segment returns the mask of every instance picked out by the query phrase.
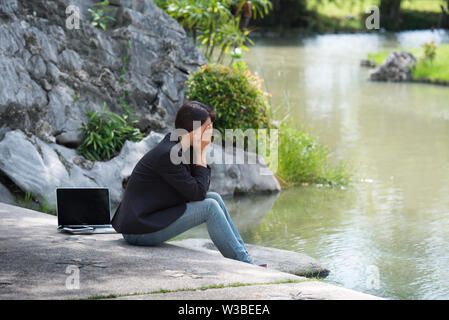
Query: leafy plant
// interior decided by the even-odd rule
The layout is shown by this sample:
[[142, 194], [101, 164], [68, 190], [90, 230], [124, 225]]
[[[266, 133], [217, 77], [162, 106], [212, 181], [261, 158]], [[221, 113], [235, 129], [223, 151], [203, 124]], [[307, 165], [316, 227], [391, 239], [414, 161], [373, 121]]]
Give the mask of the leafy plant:
[[83, 135], [83, 142], [77, 149], [78, 153], [90, 160], [97, 161], [108, 160], [117, 155], [120, 151], [126, 140], [135, 141], [140, 141], [144, 136], [139, 129], [132, 126], [138, 120], [129, 120], [129, 113], [122, 116], [115, 113], [105, 111], [108, 106], [104, 102], [104, 110], [100, 113], [96, 111], [92, 112], [88, 111], [87, 113], [90, 117], [88, 123], [83, 125], [80, 129]]
[[422, 60], [426, 62], [428, 61], [433, 62], [436, 56], [437, 47], [434, 41], [430, 41], [432, 42], [424, 43], [423, 45], [424, 55], [422, 58]]
[[[247, 36], [252, 30], [245, 27], [248, 20], [243, 24], [240, 23], [242, 17], [246, 18], [247, 13], [243, 8], [248, 5], [248, 1], [238, 0], [170, 0], [166, 1], [162, 0], [156, 0], [156, 4], [166, 11], [166, 12], [180, 23], [186, 30], [191, 32], [194, 44], [200, 43], [207, 61], [214, 62], [214, 49], [220, 48], [220, 54], [216, 62], [221, 63], [231, 47], [233, 49], [240, 48], [247, 51], [246, 43], [254, 44]], [[251, 17], [263, 17], [272, 7], [271, 2], [267, 0], [255, 0], [251, 2]]]
[[190, 100], [196, 100], [207, 104], [214, 107], [216, 112], [216, 119], [213, 126], [220, 131], [224, 137], [225, 129], [242, 129], [243, 131], [249, 128], [259, 129], [269, 127], [269, 109], [266, 97], [270, 95], [262, 89], [262, 80], [250, 72], [243, 61], [239, 61], [229, 67], [218, 64], [212, 64], [204, 65], [195, 72], [190, 74], [187, 84], [186, 98]]
[[22, 196], [24, 197], [18, 196], [15, 197], [15, 202], [18, 206], [34, 210], [53, 215], [56, 215], [56, 208], [53, 206], [49, 204], [48, 200], [44, 197], [39, 201], [35, 200], [36, 196], [34, 191], [28, 191]]
[[343, 162], [339, 162], [335, 165], [331, 165], [329, 161], [329, 152], [327, 146], [319, 143], [313, 135], [307, 134], [302, 128], [292, 128], [285, 122], [280, 125], [279, 132], [278, 163], [276, 174], [286, 185], [305, 183], [311, 183], [333, 185], [341, 186], [348, 183], [350, 177], [347, 168], [347, 163]]
[[106, 31], [107, 29], [107, 25], [108, 21], [113, 21], [116, 19], [108, 14], [108, 12], [114, 11], [112, 10], [114, 9], [106, 7], [110, 4], [108, 0], [105, 1], [96, 3], [93, 5], [97, 8], [93, 9], [88, 9], [92, 16], [91, 23], [94, 27], [99, 28], [100, 28]]

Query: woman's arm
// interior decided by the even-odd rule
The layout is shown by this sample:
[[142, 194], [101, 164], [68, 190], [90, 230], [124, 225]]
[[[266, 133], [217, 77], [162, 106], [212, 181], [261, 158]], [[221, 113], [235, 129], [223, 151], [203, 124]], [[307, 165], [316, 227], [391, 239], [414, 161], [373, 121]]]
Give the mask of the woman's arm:
[[189, 201], [197, 201], [204, 200], [210, 184], [210, 168], [208, 168], [206, 163], [204, 166], [198, 164], [193, 166], [192, 172], [183, 164], [174, 164], [170, 158], [169, 153], [162, 156], [159, 160], [159, 174], [164, 180], [181, 194]]

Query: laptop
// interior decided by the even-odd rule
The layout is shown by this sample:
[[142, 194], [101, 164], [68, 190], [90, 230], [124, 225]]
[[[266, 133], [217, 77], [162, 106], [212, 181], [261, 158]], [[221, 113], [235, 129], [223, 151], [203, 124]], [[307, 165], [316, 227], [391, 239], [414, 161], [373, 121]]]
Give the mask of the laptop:
[[110, 205], [109, 192], [108, 188], [57, 188], [56, 191], [58, 230], [62, 232], [68, 232], [74, 234], [116, 233], [115, 229], [112, 227], [110, 217]]

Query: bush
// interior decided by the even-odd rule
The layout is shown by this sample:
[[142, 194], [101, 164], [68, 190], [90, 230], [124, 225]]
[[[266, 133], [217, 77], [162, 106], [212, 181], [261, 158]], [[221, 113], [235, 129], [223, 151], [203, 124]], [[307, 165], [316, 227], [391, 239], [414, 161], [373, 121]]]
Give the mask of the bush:
[[92, 9], [88, 9], [92, 16], [91, 23], [94, 27], [103, 29], [105, 32], [107, 29], [107, 25], [108, 21], [113, 21], [116, 19], [108, 14], [108, 12], [114, 11], [112, 10], [114, 9], [107, 7], [109, 5], [109, 1], [105, 1], [96, 3], [93, 5], [97, 8]]
[[314, 137], [300, 129], [289, 128], [285, 123], [280, 126], [279, 131], [278, 166], [276, 173], [280, 180], [286, 184], [313, 183], [331, 185], [346, 185], [349, 181], [349, 176], [345, 162], [340, 162], [334, 166], [330, 165], [329, 160], [329, 152], [327, 146], [319, 143]]
[[218, 129], [224, 137], [224, 129], [242, 129], [243, 131], [249, 128], [257, 129], [269, 127], [268, 105], [266, 99], [267, 93], [262, 90], [261, 85], [263, 80], [252, 74], [251, 74], [243, 60], [235, 63], [230, 67], [217, 64], [212, 64], [204, 65], [195, 72], [190, 74], [187, 84], [186, 98], [190, 100], [196, 100], [215, 108], [216, 112], [216, 120], [214, 123], [214, 128]]
[[140, 141], [144, 136], [139, 129], [130, 125], [138, 120], [129, 120], [129, 115], [127, 114], [121, 116], [117, 114], [109, 112], [106, 112], [106, 102], [104, 105], [104, 111], [100, 113], [96, 112], [86, 112], [90, 117], [88, 123], [83, 125], [80, 129], [83, 135], [83, 142], [77, 149], [78, 153], [90, 160], [96, 161], [107, 160], [111, 159], [119, 153], [126, 140], [135, 141]]
[[431, 41], [431, 42], [423, 44], [424, 56], [423, 54], [422, 60], [425, 62], [429, 62], [427, 61], [433, 62], [435, 58], [437, 52], [437, 46], [436, 46], [434, 41]]

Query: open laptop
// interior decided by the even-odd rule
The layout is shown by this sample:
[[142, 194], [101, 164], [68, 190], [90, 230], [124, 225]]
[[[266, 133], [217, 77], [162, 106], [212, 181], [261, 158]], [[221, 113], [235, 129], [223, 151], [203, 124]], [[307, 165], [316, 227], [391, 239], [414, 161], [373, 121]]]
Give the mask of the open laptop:
[[106, 188], [56, 188], [56, 194], [57, 208], [58, 230], [62, 232], [67, 232], [75, 234], [110, 233], [116, 233], [111, 224], [110, 219], [110, 207], [109, 190]]

